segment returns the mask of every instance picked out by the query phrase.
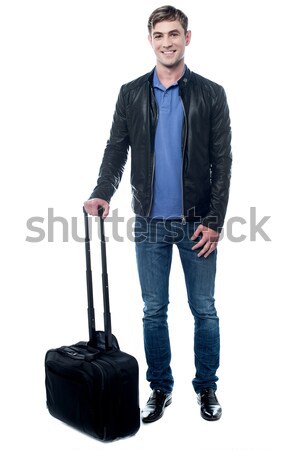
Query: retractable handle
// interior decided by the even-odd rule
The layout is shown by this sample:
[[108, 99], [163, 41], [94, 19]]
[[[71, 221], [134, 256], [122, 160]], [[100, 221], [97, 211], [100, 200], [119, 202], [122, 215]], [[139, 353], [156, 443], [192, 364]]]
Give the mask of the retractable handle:
[[85, 232], [85, 244], [86, 266], [86, 276], [87, 290], [88, 310], [87, 308], [88, 316], [89, 340], [91, 344], [95, 344], [96, 342], [95, 314], [94, 313], [93, 290], [92, 272], [91, 268], [90, 245], [89, 231], [88, 214], [83, 207], [84, 216]]
[[102, 275], [103, 302], [104, 310], [104, 320], [105, 342], [106, 350], [112, 349], [112, 339], [111, 316], [110, 309], [109, 292], [108, 277], [107, 268], [106, 245], [105, 235], [104, 228], [104, 221], [102, 216], [103, 212], [103, 208], [99, 206], [98, 210], [98, 214], [100, 219], [100, 227], [101, 249]]
[[[109, 296], [106, 250], [106, 244], [104, 230], [104, 221], [102, 217], [103, 208], [99, 207], [98, 211], [100, 223], [101, 254], [102, 270], [102, 281], [104, 314], [105, 347], [108, 352], [112, 347], [112, 337], [111, 320]], [[88, 214], [83, 207], [85, 227], [85, 243], [86, 265], [87, 298], [88, 302], [88, 313], [89, 341], [90, 345], [96, 347], [96, 331], [93, 296], [93, 286], [91, 265], [90, 246], [89, 227]]]

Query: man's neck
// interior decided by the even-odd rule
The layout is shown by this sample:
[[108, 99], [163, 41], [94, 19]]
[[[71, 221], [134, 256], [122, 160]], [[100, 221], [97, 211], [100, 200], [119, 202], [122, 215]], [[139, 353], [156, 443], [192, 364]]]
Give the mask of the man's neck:
[[156, 64], [156, 72], [159, 79], [159, 80], [164, 87], [167, 88], [178, 81], [181, 77], [184, 71], [184, 60], [181, 60], [179, 64], [177, 66], [173, 67], [167, 67], [160, 64]]

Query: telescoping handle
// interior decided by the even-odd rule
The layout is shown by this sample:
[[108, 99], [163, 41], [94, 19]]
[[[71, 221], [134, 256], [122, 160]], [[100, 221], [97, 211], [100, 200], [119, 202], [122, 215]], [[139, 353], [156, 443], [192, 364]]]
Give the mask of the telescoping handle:
[[[104, 230], [104, 221], [102, 217], [103, 208], [99, 207], [98, 214], [99, 212], [100, 228], [101, 250], [102, 274], [102, 281], [104, 314], [104, 317], [105, 348], [109, 351], [112, 347], [112, 337], [111, 320], [109, 296], [106, 250], [106, 244]], [[88, 320], [90, 344], [96, 347], [96, 332], [94, 308], [93, 293], [93, 286], [91, 265], [90, 246], [89, 227], [88, 214], [83, 207], [85, 226], [85, 243], [86, 265], [87, 298], [88, 302]]]

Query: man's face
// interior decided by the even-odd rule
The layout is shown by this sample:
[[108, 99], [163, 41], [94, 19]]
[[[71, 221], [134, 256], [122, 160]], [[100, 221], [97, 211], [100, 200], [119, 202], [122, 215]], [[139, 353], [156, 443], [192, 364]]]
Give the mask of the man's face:
[[184, 30], [179, 21], [164, 21], [156, 24], [148, 38], [157, 58], [157, 63], [169, 68], [177, 66], [182, 59], [184, 58], [185, 48], [189, 44], [191, 37], [191, 31], [189, 31], [185, 34]]

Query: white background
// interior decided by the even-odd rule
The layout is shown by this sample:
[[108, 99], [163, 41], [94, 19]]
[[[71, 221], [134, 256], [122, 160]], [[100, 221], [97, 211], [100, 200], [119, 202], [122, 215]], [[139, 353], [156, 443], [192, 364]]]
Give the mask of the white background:
[[[1, 1], [0, 19], [1, 159], [1, 289], [1, 385], [0, 402], [2, 414], [1, 441], [5, 442], [5, 449], [28, 448], [75, 450], [99, 449], [105, 445], [66, 426], [50, 416], [46, 408], [44, 381], [44, 356], [47, 349], [87, 339], [84, 246], [71, 238], [71, 217], [76, 219], [82, 236], [82, 204], [94, 187], [102, 155], [109, 133], [114, 106], [120, 85], [152, 69], [156, 60], [147, 41], [147, 18], [161, 2], [138, 0], [104, 2], [93, 0], [10, 1]], [[225, 86], [231, 112], [234, 161], [230, 200], [227, 217], [240, 216], [249, 222], [250, 207], [256, 207], [258, 221], [265, 215], [271, 216], [264, 229], [272, 240], [266, 243], [259, 235], [254, 242], [249, 239], [249, 225], [235, 225], [234, 235], [247, 234], [246, 240], [236, 244], [225, 238], [219, 246], [216, 298], [221, 327], [222, 347], [218, 394], [223, 407], [223, 418], [215, 424], [202, 420], [191, 383], [194, 374], [192, 345], [193, 321], [187, 306], [184, 283], [177, 252], [175, 252], [171, 277], [171, 301], [169, 315], [175, 382], [174, 398], [163, 419], [149, 426], [142, 426], [135, 437], [108, 444], [113, 449], [181, 448], [209, 450], [266, 450], [298, 448], [298, 404], [297, 235], [298, 122], [298, 40], [295, 1], [192, 1], [174, 3], [188, 15], [193, 37], [186, 53], [186, 63], [192, 70]], [[142, 305], [136, 271], [134, 245], [126, 238], [122, 244], [109, 239], [108, 260], [113, 328], [123, 350], [136, 356], [140, 365], [140, 406], [148, 399], [142, 338]], [[111, 204], [127, 220], [131, 217], [128, 163], [122, 183]], [[48, 208], [54, 208], [54, 214], [66, 218], [69, 225], [69, 241], [62, 242], [62, 224], [54, 224], [54, 242], [48, 242]], [[25, 237], [37, 235], [27, 229], [26, 222], [32, 216], [44, 217], [44, 222], [39, 224], [47, 233], [41, 243], [28, 243]], [[94, 275], [96, 298], [101, 299], [98, 275], [98, 249], [94, 247]], [[102, 328], [101, 303], [97, 300], [97, 327]], [[125, 237], [125, 227], [118, 231]]]

